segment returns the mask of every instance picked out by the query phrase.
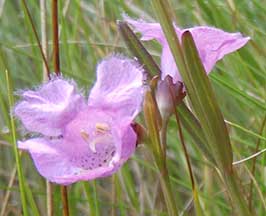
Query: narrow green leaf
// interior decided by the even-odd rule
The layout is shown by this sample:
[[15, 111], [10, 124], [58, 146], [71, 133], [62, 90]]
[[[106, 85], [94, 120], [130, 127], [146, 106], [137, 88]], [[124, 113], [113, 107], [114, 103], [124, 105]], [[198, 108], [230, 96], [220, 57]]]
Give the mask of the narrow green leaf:
[[205, 157], [211, 162], [215, 165], [215, 161], [213, 156], [210, 151], [210, 148], [208, 147], [206, 139], [199, 122], [192, 112], [191, 112], [185, 104], [184, 101], [177, 106], [177, 110], [179, 115], [180, 120], [183, 126], [191, 136], [191, 137], [198, 148], [203, 152]]
[[236, 128], [247, 133], [248, 134], [249, 134], [261, 140], [266, 141], [266, 138], [257, 133], [254, 132], [235, 123], [225, 120], [225, 121], [228, 125], [232, 125], [231, 126]]
[[96, 186], [97, 182], [94, 180], [90, 182], [83, 182], [83, 184], [88, 201], [90, 210], [90, 214], [95, 216], [99, 216], [100, 215], [99, 210], [99, 204], [98, 199]]
[[[17, 146], [16, 131], [15, 127], [15, 123], [14, 119], [12, 115], [10, 115], [10, 121], [12, 137], [13, 150], [14, 152], [17, 169], [18, 176], [19, 182], [20, 195], [22, 206], [23, 211], [23, 215], [27, 216], [28, 214], [28, 207], [26, 203], [25, 183], [21, 165], [21, 160], [19, 154], [19, 152]], [[10, 111], [12, 109], [14, 105], [13, 90], [11, 82], [9, 75], [9, 73], [7, 70], [5, 71], [6, 77], [7, 88], [7, 92], [9, 104]]]
[[164, 167], [164, 162], [161, 157], [163, 155], [161, 146], [160, 142], [159, 129], [158, 123], [156, 115], [156, 104], [155, 102], [151, 91], [147, 91], [145, 96], [143, 109], [145, 121], [148, 132], [149, 138], [151, 143], [150, 147], [153, 152], [157, 165], [161, 171]]
[[132, 30], [129, 27], [126, 23], [127, 22], [123, 22], [119, 21], [118, 24], [119, 29], [123, 37], [125, 42], [132, 54], [136, 56], [139, 61], [150, 74], [154, 74], [160, 75], [161, 73], [160, 69], [156, 63], [154, 61], [152, 57], [144, 47]]
[[218, 166], [222, 172], [226, 184], [228, 188], [233, 202], [239, 214], [244, 215], [250, 215], [245, 201], [239, 188], [240, 184], [236, 182], [238, 177], [234, 174], [232, 166], [232, 150], [228, 132], [221, 112], [219, 108], [209, 80], [200, 59], [191, 33], [188, 31], [182, 35], [182, 46], [187, 68], [186, 72], [182, 71], [181, 74], [186, 85], [187, 91], [196, 114], [201, 124], [204, 133]]
[[182, 38], [182, 42], [183, 50], [187, 67], [187, 72], [181, 72], [182, 77], [184, 80], [187, 90], [189, 96], [194, 109], [203, 129], [204, 133], [212, 152], [216, 159], [218, 166], [224, 171], [231, 172], [232, 166], [232, 150], [228, 133], [226, 126], [224, 122], [222, 114], [219, 108], [217, 103], [209, 80], [200, 59], [192, 37], [191, 33], [187, 31], [183, 34]]
[[31, 207], [32, 213], [35, 216], [40, 216], [39, 210], [34, 199], [33, 194], [27, 182], [25, 182], [25, 190], [27, 197], [27, 199]]
[[172, 24], [172, 20], [173, 14], [171, 10], [169, 10], [170, 6], [168, 1], [166, 0], [154, 0], [152, 2], [158, 18], [159, 18], [160, 23], [172, 53], [178, 67], [179, 71], [185, 71], [186, 69], [185, 62], [181, 47], [175, 31]]
[[239, 100], [242, 99], [244, 103], [248, 104], [249, 105], [254, 105], [262, 110], [266, 110], [266, 107], [264, 103], [257, 99], [247, 94], [243, 91], [229, 84], [225, 81], [223, 80], [218, 76], [214, 74], [211, 74], [211, 80], [215, 81], [218, 84], [229, 90], [230, 94], [234, 97]]
[[195, 210], [197, 216], [204, 216], [204, 213], [202, 208], [200, 204], [199, 196], [197, 188], [194, 188], [193, 192], [192, 190], [194, 200]]

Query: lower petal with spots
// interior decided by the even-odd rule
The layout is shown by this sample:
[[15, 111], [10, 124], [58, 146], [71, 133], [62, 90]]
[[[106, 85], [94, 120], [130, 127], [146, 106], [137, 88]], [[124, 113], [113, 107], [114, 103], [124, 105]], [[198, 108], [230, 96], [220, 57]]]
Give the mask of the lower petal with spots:
[[108, 176], [112, 174], [118, 170], [122, 164], [120, 161], [116, 162], [112, 162], [116, 150], [113, 145], [105, 145], [101, 148], [94, 152], [89, 150], [82, 153], [78, 151], [70, 153], [66, 147], [70, 145], [76, 145], [73, 143], [69, 143], [68, 140], [62, 139], [53, 139], [53, 140], [42, 138], [37, 138], [31, 139], [18, 143], [18, 147], [29, 152], [39, 173], [45, 178], [54, 183], [66, 185], [74, 183], [78, 181], [82, 181], [91, 180]]

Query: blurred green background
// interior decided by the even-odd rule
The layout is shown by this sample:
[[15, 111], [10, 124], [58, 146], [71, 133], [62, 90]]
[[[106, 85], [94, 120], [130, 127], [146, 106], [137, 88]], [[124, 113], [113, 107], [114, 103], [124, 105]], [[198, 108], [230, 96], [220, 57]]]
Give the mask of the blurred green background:
[[[217, 64], [210, 76], [218, 101], [228, 125], [233, 148], [235, 162], [254, 153], [257, 141], [261, 143], [259, 149], [265, 148], [265, 139], [258, 137], [264, 127], [263, 123], [266, 113], [265, 99], [266, 69], [266, 0], [260, 0], [173, 0], [170, 1], [175, 13], [176, 23], [181, 27], [190, 27], [200, 25], [205, 25], [217, 27], [229, 32], [238, 32], [251, 37], [251, 41], [239, 51], [227, 56]], [[141, 18], [147, 21], [156, 21], [156, 15], [151, 5], [151, 0], [60, 0], [59, 6], [60, 56], [62, 73], [64, 77], [75, 80], [86, 96], [95, 79], [95, 69], [99, 61], [104, 57], [113, 53], [122, 53], [130, 56], [116, 26], [116, 21], [122, 18], [123, 12], [134, 18]], [[15, 160], [11, 145], [12, 139], [10, 127], [10, 111], [8, 103], [7, 83], [5, 76], [5, 70], [9, 71], [13, 85], [15, 100], [19, 90], [33, 88], [41, 83], [43, 79], [43, 64], [39, 48], [27, 15], [24, 10], [22, 1], [16, 0], [9, 1], [1, 0], [0, 5], [0, 186], [0, 206], [3, 208], [8, 192], [10, 195], [3, 215], [21, 215], [21, 208], [17, 176], [12, 176], [15, 169]], [[151, 160], [146, 147], [142, 145], [137, 150], [133, 158], [114, 176], [84, 184], [78, 183], [69, 187], [69, 199], [71, 215], [92, 215], [94, 211], [100, 215], [127, 215], [168, 215], [162, 207], [157, 194], [158, 186], [157, 170]], [[187, 133], [185, 139], [193, 165], [193, 170], [199, 186], [201, 201], [206, 208], [206, 215], [231, 215], [231, 206], [221, 181], [214, 175], [214, 171], [206, 162]], [[184, 156], [177, 134], [176, 121], [170, 121], [170, 128], [168, 132], [168, 165], [174, 191], [178, 204], [178, 208], [182, 215], [194, 215], [190, 181]], [[264, 154], [257, 158], [256, 170], [253, 176], [251, 172], [252, 160], [237, 166], [245, 192], [249, 190], [250, 179], [255, 178], [253, 201], [254, 205], [254, 215], [265, 215], [266, 171], [266, 158]], [[29, 186], [28, 197], [30, 215], [46, 215], [46, 191], [45, 180], [37, 173], [29, 156], [23, 152], [22, 159], [23, 173], [26, 181]], [[45, 1], [46, 9], [45, 20], [41, 19], [40, 0], [26, 0], [36, 29], [40, 38], [46, 35], [47, 39], [48, 62], [52, 71], [52, 46], [51, 1]], [[159, 65], [161, 47], [156, 41], [146, 42], [145, 46], [155, 58]], [[55, 215], [61, 215], [61, 207], [60, 194], [58, 186], [54, 186], [54, 197]], [[16, 130], [18, 139], [30, 136], [18, 121]], [[41, 30], [42, 21], [46, 22], [46, 32]], [[9, 186], [10, 179], [15, 181]]]

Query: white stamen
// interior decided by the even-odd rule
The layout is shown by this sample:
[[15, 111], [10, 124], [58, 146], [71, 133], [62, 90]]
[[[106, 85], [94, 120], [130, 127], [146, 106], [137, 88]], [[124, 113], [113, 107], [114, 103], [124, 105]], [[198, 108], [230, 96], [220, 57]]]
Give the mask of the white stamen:
[[89, 149], [90, 147], [91, 151], [95, 153], [96, 151], [96, 143], [94, 142], [89, 142], [89, 135], [85, 130], [81, 130], [80, 132], [81, 136], [85, 142], [87, 142], [89, 145]]

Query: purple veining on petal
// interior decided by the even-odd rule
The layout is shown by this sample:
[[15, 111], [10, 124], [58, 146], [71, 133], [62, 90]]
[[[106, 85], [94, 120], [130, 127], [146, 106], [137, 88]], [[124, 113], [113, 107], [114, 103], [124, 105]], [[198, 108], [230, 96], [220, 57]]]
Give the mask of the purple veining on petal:
[[[29, 129], [42, 133], [45, 137], [31, 139], [18, 143], [18, 147], [29, 152], [39, 173], [50, 181], [60, 184], [66, 185], [83, 180], [90, 180], [103, 177], [110, 175], [119, 169], [124, 162], [133, 154], [136, 146], [137, 136], [131, 126], [133, 118], [138, 114], [142, 102], [143, 92], [143, 72], [133, 61], [125, 58], [114, 56], [103, 61], [98, 67], [98, 77], [86, 106], [83, 102], [79, 104], [81, 96], [76, 94], [75, 85], [61, 79], [53, 80], [45, 84], [39, 89], [35, 91], [27, 91], [23, 93], [23, 100], [15, 107], [15, 114], [21, 119], [23, 124]], [[51, 135], [58, 135], [60, 130], [60, 137], [56, 137], [50, 138]], [[73, 112], [71, 116], [65, 114], [70, 110]], [[127, 80], [126, 77], [132, 80], [132, 83]], [[72, 99], [78, 98], [78, 100], [68, 101]], [[31, 113], [34, 117], [30, 118]], [[63, 115], [65, 119], [61, 119]]]
[[[175, 26], [175, 30], [180, 41], [184, 31], [190, 31], [192, 35], [199, 53], [200, 58], [207, 73], [211, 71], [218, 60], [222, 59], [224, 56], [237, 50], [244, 46], [250, 39], [249, 37], [244, 37], [239, 33], [229, 33], [219, 29], [212, 27], [200, 26], [181, 30], [181, 29]], [[126, 16], [125, 21], [126, 21], [133, 26], [134, 30], [142, 34], [142, 40], [149, 40], [156, 39], [162, 46], [161, 64], [162, 74], [162, 80], [168, 75], [172, 76], [175, 83], [182, 80], [177, 68], [166, 39], [159, 24], [160, 23], [147, 23], [143, 21], [137, 21], [130, 18]]]

